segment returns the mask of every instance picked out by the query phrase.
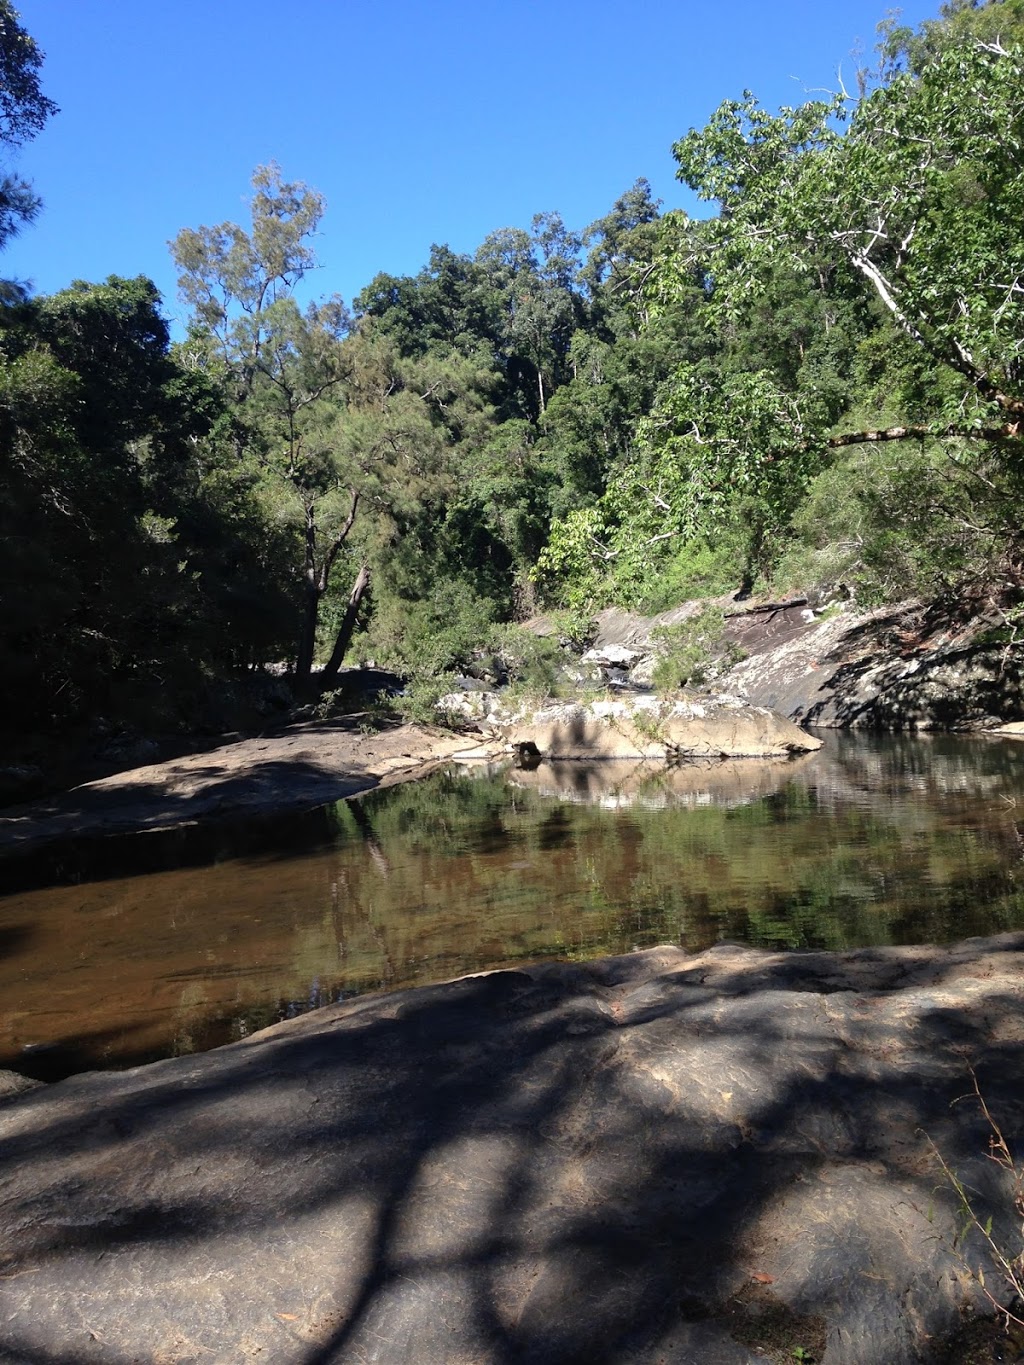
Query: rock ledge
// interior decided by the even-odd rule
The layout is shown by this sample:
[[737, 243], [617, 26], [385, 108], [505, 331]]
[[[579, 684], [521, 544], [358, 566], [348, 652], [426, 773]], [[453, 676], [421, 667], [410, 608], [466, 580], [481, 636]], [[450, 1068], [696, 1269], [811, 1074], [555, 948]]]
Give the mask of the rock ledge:
[[283, 1365], [335, 1362], [694, 1361], [723, 1365], [792, 1360], [798, 1346], [822, 1365], [911, 1365], [982, 1300], [952, 1254], [956, 1202], [937, 1172], [931, 1142], [963, 1177], [1000, 1239], [1020, 1234], [976, 1104], [955, 1101], [971, 1091], [971, 1068], [1010, 1140], [1024, 1128], [1024, 934], [937, 948], [898, 948], [842, 954], [766, 953], [725, 944], [693, 957], [671, 946], [583, 965], [556, 964], [499, 972], [320, 1010], [223, 1049], [117, 1074], [91, 1074], [6, 1098], [0, 1108], [0, 1361], [240, 1361], [259, 1356]]

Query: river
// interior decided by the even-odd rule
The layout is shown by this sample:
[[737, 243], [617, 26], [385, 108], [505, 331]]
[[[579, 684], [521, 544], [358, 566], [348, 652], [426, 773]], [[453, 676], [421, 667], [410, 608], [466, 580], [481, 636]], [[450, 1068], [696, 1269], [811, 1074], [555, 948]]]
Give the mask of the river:
[[832, 731], [821, 752], [787, 761], [758, 760], [664, 767], [625, 763], [541, 765], [533, 770], [451, 770], [303, 815], [247, 827], [139, 836], [66, 849], [21, 871], [22, 888], [0, 899], [0, 1065], [49, 1080], [81, 1070], [126, 1066], [231, 1042], [277, 1020], [368, 991], [402, 987], [554, 957], [582, 959], [670, 941], [696, 951], [726, 939], [788, 950], [948, 941], [1024, 927], [1024, 742], [980, 738], [877, 736]]

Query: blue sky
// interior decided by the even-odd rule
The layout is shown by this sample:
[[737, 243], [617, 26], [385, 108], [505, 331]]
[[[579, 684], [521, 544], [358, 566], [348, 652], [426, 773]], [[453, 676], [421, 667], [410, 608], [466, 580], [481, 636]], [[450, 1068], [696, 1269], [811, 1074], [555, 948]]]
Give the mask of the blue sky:
[[[675, 178], [670, 145], [690, 127], [702, 124], [720, 101], [750, 88], [767, 104], [795, 103], [814, 87], [835, 88], [837, 69], [853, 74], [856, 46], [870, 53], [885, 0], [724, 0], [720, 3], [660, 0], [645, 4], [456, 0], [345, 0], [15, 0], [24, 25], [46, 53], [43, 87], [63, 111], [16, 162], [44, 198], [43, 216], [3, 253], [0, 271], [51, 293], [75, 279], [146, 273], [158, 283], [169, 316], [180, 315], [167, 241], [182, 227], [245, 219], [249, 176], [256, 163], [277, 159], [286, 177], [316, 185], [328, 198], [313, 292], [351, 297], [379, 270], [412, 274], [423, 264], [434, 241], [471, 253], [488, 232], [504, 226], [527, 226], [535, 212], [556, 210], [576, 229], [601, 216], [638, 176], [646, 176], [667, 207], [690, 203]], [[908, 3], [902, 16], [910, 25], [934, 14], [938, 6]]]

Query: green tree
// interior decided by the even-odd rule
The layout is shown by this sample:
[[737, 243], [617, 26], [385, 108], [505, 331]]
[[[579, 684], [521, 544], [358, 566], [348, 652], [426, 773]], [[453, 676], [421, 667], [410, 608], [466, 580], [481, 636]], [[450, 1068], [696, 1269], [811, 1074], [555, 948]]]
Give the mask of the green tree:
[[[58, 112], [56, 104], [42, 93], [38, 79], [43, 57], [36, 44], [20, 24], [19, 15], [8, 0], [0, 0], [0, 147], [14, 150], [41, 131], [48, 118]], [[0, 174], [0, 248], [39, 212], [40, 201], [29, 183], [9, 171]]]
[[[255, 547], [271, 540], [250, 503], [220, 499], [196, 460], [221, 416], [218, 400], [202, 374], [183, 370], [171, 352], [156, 290], [149, 280], [112, 277], [99, 286], [79, 282], [53, 296], [0, 308], [0, 429], [7, 457], [0, 469], [0, 552], [4, 581], [13, 586], [0, 605], [0, 649], [9, 692], [22, 723], [61, 727], [96, 712], [129, 711], [136, 705], [169, 720], [209, 673], [245, 662], [249, 642], [225, 582], [240, 560], [256, 568]], [[252, 588], [270, 602], [276, 591], [272, 574], [252, 572]]]
[[[192, 308], [191, 357], [220, 381], [235, 411], [234, 435], [240, 471], [250, 472], [261, 482], [279, 517], [298, 527], [302, 548], [301, 585], [302, 612], [296, 642], [296, 675], [300, 688], [309, 685], [320, 609], [342, 550], [354, 526], [361, 494], [339, 454], [334, 428], [344, 370], [340, 343], [348, 327], [347, 313], [337, 297], [300, 310], [293, 291], [316, 261], [310, 242], [324, 213], [323, 197], [302, 183], [283, 182], [278, 167], [268, 164], [254, 172], [250, 230], [233, 223], [182, 230], [172, 244], [182, 299]], [[366, 589], [365, 583], [354, 588], [359, 601]]]
[[[718, 217], [698, 225], [674, 214], [666, 225], [667, 249], [652, 275], [655, 311], [678, 302], [698, 268], [711, 284], [700, 311], [707, 329], [719, 338], [718, 381], [687, 362], [665, 386], [650, 419], [642, 425], [637, 466], [619, 482], [663, 512], [660, 530], [630, 511], [623, 523], [606, 514], [601, 524], [622, 534], [687, 537], [743, 515], [750, 529], [750, 558], [758, 561], [767, 539], [779, 553], [789, 521], [811, 480], [847, 449], [911, 440], [941, 441], [963, 476], [1004, 497], [991, 478], [991, 451], [1008, 479], [1017, 467], [1024, 410], [1024, 230], [1018, 209], [1024, 189], [1024, 62], [1019, 49], [973, 39], [945, 42], [917, 68], [887, 71], [887, 81], [856, 102], [844, 94], [769, 114], [749, 95], [722, 105], [705, 128], [688, 134], [675, 148], [680, 178], [719, 208]], [[869, 347], [885, 361], [887, 399], [872, 406], [854, 381]], [[920, 357], [919, 365], [907, 364], [907, 346]], [[965, 441], [979, 453], [964, 457]]]
[[[723, 104], [704, 130], [687, 135], [675, 148], [680, 177], [721, 210], [708, 228], [715, 287], [710, 307], [717, 319], [743, 317], [749, 298], [757, 298], [780, 255], [806, 271], [814, 254], [843, 259], [865, 282], [905, 336], [967, 380], [968, 421], [962, 409], [933, 414], [937, 428], [959, 426], [967, 435], [999, 418], [1024, 417], [1021, 314], [1024, 229], [1019, 213], [1024, 177], [1020, 148], [1024, 127], [1024, 61], [1019, 50], [973, 41], [945, 49], [917, 75], [903, 72], [849, 109], [843, 96], [768, 115], [750, 96]], [[845, 134], [835, 120], [848, 121]]]

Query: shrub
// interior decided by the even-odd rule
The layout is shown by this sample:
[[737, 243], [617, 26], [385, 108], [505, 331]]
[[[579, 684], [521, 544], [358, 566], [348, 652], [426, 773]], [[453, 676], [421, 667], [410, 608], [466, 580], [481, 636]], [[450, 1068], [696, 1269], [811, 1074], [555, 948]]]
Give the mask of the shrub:
[[707, 602], [694, 616], [676, 625], [664, 627], [654, 632], [653, 639], [659, 656], [652, 675], [653, 687], [660, 692], [669, 692], [685, 687], [704, 687], [745, 656], [739, 647], [724, 637], [725, 620], [723, 610]]

